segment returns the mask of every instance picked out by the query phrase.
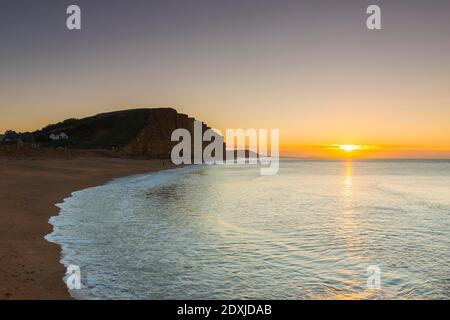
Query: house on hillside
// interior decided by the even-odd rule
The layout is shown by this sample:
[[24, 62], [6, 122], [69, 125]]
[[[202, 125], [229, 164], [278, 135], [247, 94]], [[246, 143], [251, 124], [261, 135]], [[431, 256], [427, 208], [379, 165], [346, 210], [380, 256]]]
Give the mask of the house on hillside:
[[69, 138], [68, 135], [63, 132], [57, 134], [51, 133], [49, 137], [52, 141], [67, 140]]
[[8, 142], [17, 141], [21, 138], [20, 137], [18, 133], [12, 130], [7, 130], [4, 135], [3, 140], [4, 142]]

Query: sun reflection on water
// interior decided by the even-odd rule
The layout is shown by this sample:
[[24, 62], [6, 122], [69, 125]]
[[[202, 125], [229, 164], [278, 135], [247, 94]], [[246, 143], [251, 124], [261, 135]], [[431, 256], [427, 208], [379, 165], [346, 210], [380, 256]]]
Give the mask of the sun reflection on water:
[[355, 191], [354, 180], [354, 165], [352, 160], [347, 160], [344, 165], [344, 169], [342, 187], [341, 193], [343, 205], [342, 206], [343, 211], [340, 216], [339, 221], [338, 229], [340, 230], [341, 236], [345, 239], [347, 250], [352, 251], [359, 249], [355, 247], [361, 241], [358, 237], [359, 225], [357, 220], [355, 216], [354, 205], [354, 195]]

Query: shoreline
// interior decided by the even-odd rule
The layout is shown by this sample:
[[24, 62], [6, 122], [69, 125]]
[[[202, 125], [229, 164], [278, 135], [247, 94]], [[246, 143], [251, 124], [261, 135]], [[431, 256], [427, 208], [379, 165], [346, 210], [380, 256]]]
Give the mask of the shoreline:
[[157, 160], [139, 160], [112, 158], [94, 158], [89, 157], [69, 159], [43, 158], [36, 159], [30, 158], [0, 158], [0, 225], [0, 300], [14, 299], [37, 300], [55, 299], [60, 300], [73, 299], [63, 281], [65, 271], [64, 266], [60, 263], [61, 255], [61, 249], [60, 245], [47, 241], [44, 237], [53, 231], [53, 227], [48, 220], [53, 216], [58, 215], [60, 210], [56, 205], [76, 191], [104, 184], [114, 179], [139, 174], [151, 173], [165, 169], [176, 168], [169, 161]]

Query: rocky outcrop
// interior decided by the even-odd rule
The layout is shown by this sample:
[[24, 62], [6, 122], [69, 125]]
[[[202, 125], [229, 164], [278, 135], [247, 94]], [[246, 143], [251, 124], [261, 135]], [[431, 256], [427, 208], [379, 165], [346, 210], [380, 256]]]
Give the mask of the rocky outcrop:
[[195, 119], [179, 113], [174, 109], [167, 109], [156, 109], [151, 112], [148, 119], [147, 125], [143, 127], [139, 134], [134, 138], [122, 149], [126, 154], [134, 156], [140, 156], [152, 158], [170, 158], [172, 147], [178, 142], [171, 142], [171, 136], [173, 131], [179, 128], [187, 129], [193, 137], [194, 129], [194, 123]]
[[[136, 137], [131, 140], [123, 149], [124, 153], [131, 156], [136, 156], [152, 158], [170, 158], [172, 149], [178, 142], [171, 142], [171, 136], [174, 130], [181, 128], [186, 129], [190, 132], [192, 138], [191, 145], [191, 151], [193, 155], [194, 145], [193, 139], [194, 137], [194, 122], [197, 120], [185, 114], [178, 113], [175, 109], [168, 108], [166, 109], [152, 109], [147, 123]], [[202, 123], [202, 134], [211, 128], [204, 123]], [[203, 142], [203, 149], [208, 143], [210, 142]]]

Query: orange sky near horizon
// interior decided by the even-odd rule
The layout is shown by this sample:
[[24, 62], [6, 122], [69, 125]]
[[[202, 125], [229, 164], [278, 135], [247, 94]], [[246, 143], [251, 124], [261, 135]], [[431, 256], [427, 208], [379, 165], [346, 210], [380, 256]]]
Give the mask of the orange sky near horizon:
[[[354, 141], [359, 142], [364, 140], [358, 139], [350, 140], [342, 139], [338, 139], [339, 134], [337, 132], [334, 139], [330, 138], [326, 141], [332, 141], [335, 143], [322, 144], [324, 143], [312, 144], [305, 144], [307, 138], [300, 139], [290, 136], [286, 139], [284, 129], [280, 128], [280, 153], [281, 157], [318, 158], [325, 158], [360, 159], [364, 158], [371, 159], [387, 159], [391, 158], [398, 159], [450, 159], [450, 147], [445, 146], [450, 134], [445, 136], [441, 140], [431, 141], [427, 145], [424, 139], [415, 139], [417, 143], [419, 140], [423, 145], [414, 145], [413, 141], [408, 145], [371, 145], [363, 143], [356, 143], [353, 145], [362, 146], [365, 148], [353, 150], [344, 150], [339, 146], [346, 145], [352, 145]], [[63, 115], [59, 118], [52, 118], [48, 120], [44, 120], [37, 118], [30, 119], [29, 124], [22, 122], [23, 126], [15, 127], [13, 122], [9, 125], [2, 121], [3, 131], [7, 129], [13, 129], [20, 132], [33, 131], [51, 123], [55, 123], [70, 117]], [[407, 134], [401, 139], [389, 139], [389, 137], [384, 137], [380, 140], [380, 136], [376, 136], [377, 139], [368, 139], [365, 141], [383, 141], [387, 142], [392, 141], [405, 142], [409, 141]], [[360, 135], [363, 136], [368, 132], [361, 130]], [[311, 139], [321, 143], [320, 139]], [[81, 115], [81, 117], [92, 115], [92, 114]], [[304, 143], [294, 143], [297, 141], [303, 141]], [[241, 128], [248, 129], [246, 126]], [[111, 110], [102, 110], [106, 112]], [[209, 124], [212, 122], [205, 121]], [[69, 115], [73, 117], [77, 115]], [[356, 132], [353, 136], [357, 136]], [[225, 132], [225, 130], [220, 131]]]
[[367, 149], [355, 150], [344, 150], [338, 147], [310, 146], [306, 146], [302, 147], [297, 147], [297, 149], [281, 149], [281, 157], [319, 158], [358, 159], [450, 159], [450, 148], [437, 148], [433, 149], [429, 148], [407, 147], [394, 147], [372, 146], [367, 146]]

